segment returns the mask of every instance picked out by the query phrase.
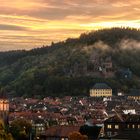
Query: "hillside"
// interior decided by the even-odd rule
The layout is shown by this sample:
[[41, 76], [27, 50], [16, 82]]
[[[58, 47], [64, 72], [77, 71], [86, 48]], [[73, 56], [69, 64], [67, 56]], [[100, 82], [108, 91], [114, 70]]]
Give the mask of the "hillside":
[[[27, 97], [38, 96], [40, 97], [45, 96], [52, 96], [75, 95], [88, 95], [89, 89], [94, 83], [99, 82], [107, 82], [114, 90], [119, 89], [123, 90], [127, 92], [129, 88], [140, 88], [139, 78], [140, 74], [140, 56], [140, 31], [135, 29], [123, 28], [114, 28], [112, 29], [106, 29], [88, 33], [86, 34], [82, 34], [79, 38], [75, 39], [68, 39], [64, 42], [54, 43], [50, 46], [46, 46], [28, 51], [18, 51], [0, 52], [0, 85], [6, 89], [8, 93], [14, 96], [29, 96]], [[132, 76], [128, 78], [124, 77], [119, 72], [124, 70], [124, 71], [128, 70], [132, 72]]]

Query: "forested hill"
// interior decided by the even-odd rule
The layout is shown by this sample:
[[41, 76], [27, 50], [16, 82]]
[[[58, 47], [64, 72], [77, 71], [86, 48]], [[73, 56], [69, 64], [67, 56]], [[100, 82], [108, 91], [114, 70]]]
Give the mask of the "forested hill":
[[[114, 90], [118, 89], [123, 90], [127, 92], [129, 88], [140, 88], [139, 78], [140, 74], [140, 56], [140, 31], [135, 29], [123, 28], [114, 28], [110, 29], [105, 29], [93, 32], [82, 34], [79, 38], [75, 39], [68, 39], [63, 42], [54, 43], [50, 46], [46, 46], [28, 51], [18, 51], [0, 52], [0, 86], [6, 89], [9, 94], [15, 96], [26, 96], [30, 97], [37, 96], [52, 96], [75, 95], [88, 95], [90, 87], [91, 87], [97, 82], [107, 82]], [[124, 72], [128, 74], [127, 77], [123, 76]]]

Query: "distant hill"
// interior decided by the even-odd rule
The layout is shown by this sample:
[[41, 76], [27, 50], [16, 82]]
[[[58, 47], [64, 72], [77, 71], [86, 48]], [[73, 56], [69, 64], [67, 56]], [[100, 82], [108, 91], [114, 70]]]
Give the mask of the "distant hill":
[[[27, 97], [40, 96], [38, 97], [47, 96], [53, 96], [76, 95], [80, 95], [80, 96], [89, 94], [89, 89], [94, 83], [99, 82], [105, 82], [109, 84], [113, 89], [115, 94], [117, 88], [118, 89], [127, 92], [129, 88], [140, 88], [140, 78], [139, 80], [140, 72], [140, 35], [140, 31], [135, 29], [125, 28], [114, 28], [110, 29], [105, 29], [92, 32], [86, 34], [82, 34], [79, 38], [74, 39], [70, 38], [63, 42], [54, 43], [50, 46], [46, 46], [28, 51], [18, 51], [0, 52], [0, 86], [5, 88], [10, 95], [17, 96], [23, 96]], [[130, 70], [132, 77], [123, 77], [123, 72]]]

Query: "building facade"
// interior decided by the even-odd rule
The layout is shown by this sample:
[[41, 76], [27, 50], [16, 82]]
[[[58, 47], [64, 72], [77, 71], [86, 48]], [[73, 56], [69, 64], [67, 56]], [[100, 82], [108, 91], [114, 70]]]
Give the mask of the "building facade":
[[129, 93], [128, 95], [127, 93], [127, 98], [129, 99], [140, 100], [140, 89], [131, 89]]
[[90, 89], [90, 96], [93, 97], [111, 97], [112, 95], [112, 90], [107, 84], [103, 83], [97, 83], [93, 86], [94, 87]]
[[110, 137], [116, 136], [122, 134], [122, 133], [131, 132], [129, 131], [134, 132], [132, 131], [136, 132], [140, 132], [140, 115], [132, 114], [131, 115], [129, 114], [125, 115], [127, 114], [122, 114], [124, 115], [116, 115], [108, 119], [104, 122], [104, 132], [105, 136]]
[[6, 91], [0, 90], [0, 119], [2, 119], [6, 125], [7, 124], [8, 124], [9, 110], [9, 101], [5, 92]]

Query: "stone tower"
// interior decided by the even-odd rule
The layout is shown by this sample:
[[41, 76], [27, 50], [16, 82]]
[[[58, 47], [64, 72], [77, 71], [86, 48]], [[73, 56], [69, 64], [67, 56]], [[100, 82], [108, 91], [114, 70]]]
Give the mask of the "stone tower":
[[6, 125], [8, 124], [9, 110], [9, 101], [6, 93], [4, 89], [0, 89], [0, 119], [2, 119]]

